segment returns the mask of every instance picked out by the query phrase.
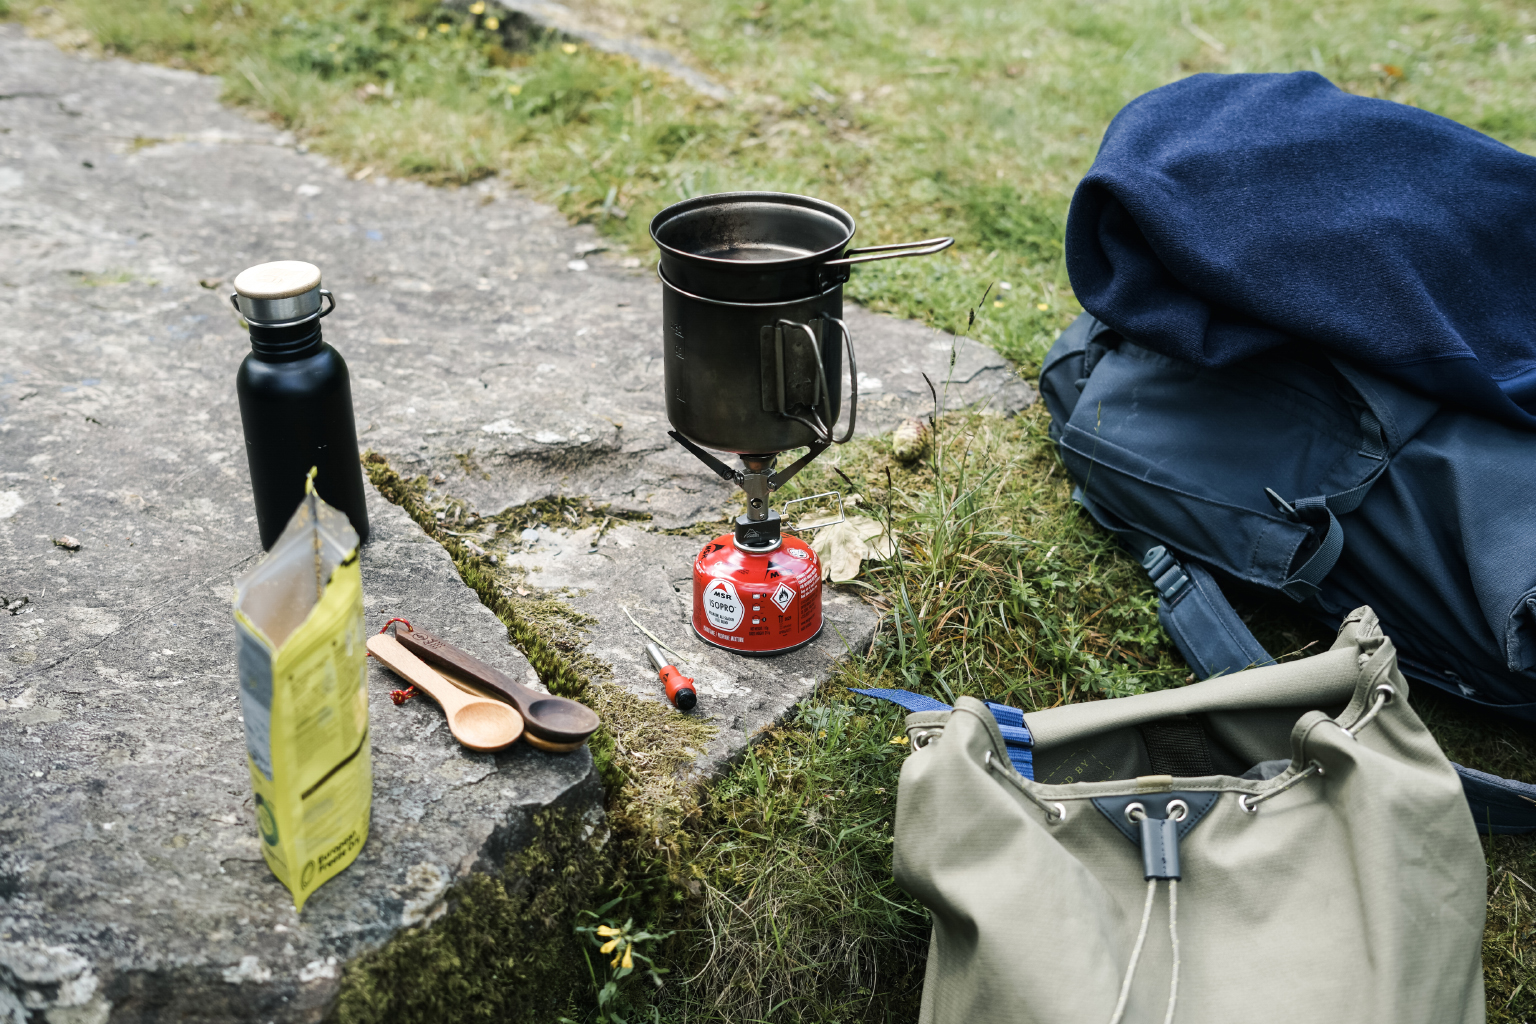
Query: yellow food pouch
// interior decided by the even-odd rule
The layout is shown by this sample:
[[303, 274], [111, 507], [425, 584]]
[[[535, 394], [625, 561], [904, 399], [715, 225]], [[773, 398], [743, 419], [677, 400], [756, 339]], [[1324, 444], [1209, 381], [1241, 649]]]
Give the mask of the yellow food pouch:
[[367, 705], [364, 623], [357, 535], [345, 515], [321, 500], [309, 483], [305, 497], [265, 560], [236, 582], [235, 617], [239, 640], [240, 691], [248, 758], [263, 856], [273, 873], [291, 892], [297, 910], [318, 887], [354, 861], [368, 835], [372, 784]]

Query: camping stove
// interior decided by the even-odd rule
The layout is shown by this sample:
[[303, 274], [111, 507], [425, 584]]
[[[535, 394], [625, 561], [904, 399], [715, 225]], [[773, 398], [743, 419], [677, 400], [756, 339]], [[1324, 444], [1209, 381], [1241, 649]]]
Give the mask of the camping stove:
[[[694, 562], [692, 624], [697, 634], [711, 645], [749, 655], [770, 655], [794, 650], [814, 640], [822, 628], [821, 567], [816, 553], [801, 539], [784, 534], [780, 513], [767, 506], [767, 494], [788, 478], [772, 473], [774, 456], [742, 456], [746, 471], [732, 471], [675, 432], [671, 435], [748, 494], [749, 512], [737, 518], [733, 532], [717, 537], [704, 547]], [[808, 456], [791, 468], [797, 470], [814, 456]]]
[[[696, 633], [709, 644], [748, 655], [781, 654], [813, 641], [823, 625], [819, 559], [801, 539], [785, 535], [781, 513], [770, 507], [769, 496], [831, 445], [848, 442], [856, 426], [858, 377], [851, 338], [842, 317], [842, 288], [852, 264], [936, 253], [954, 243], [952, 237], [848, 250], [855, 224], [845, 210], [813, 198], [776, 193], [732, 193], [691, 198], [661, 211], [650, 224], [661, 255], [657, 273], [663, 288], [663, 367], [670, 436], [726, 480], [739, 485], [747, 496], [747, 512], [736, 520], [734, 530], [711, 541], [695, 560], [692, 622]], [[806, 453], [782, 470], [774, 471], [779, 454], [803, 448]], [[708, 450], [739, 455], [743, 469], [731, 469]], [[846, 429], [834, 435], [846, 410]]]

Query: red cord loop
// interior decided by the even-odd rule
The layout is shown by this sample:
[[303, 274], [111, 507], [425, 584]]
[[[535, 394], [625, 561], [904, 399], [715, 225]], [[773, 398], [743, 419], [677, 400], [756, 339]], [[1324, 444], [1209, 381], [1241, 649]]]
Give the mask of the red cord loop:
[[[405, 689], [390, 691], [390, 698], [397, 707], [416, 696], [418, 692], [414, 686], [409, 686]], [[406, 619], [397, 617], [389, 619], [378, 632], [383, 635], [393, 623], [404, 622], [408, 631], [412, 630], [411, 623]]]

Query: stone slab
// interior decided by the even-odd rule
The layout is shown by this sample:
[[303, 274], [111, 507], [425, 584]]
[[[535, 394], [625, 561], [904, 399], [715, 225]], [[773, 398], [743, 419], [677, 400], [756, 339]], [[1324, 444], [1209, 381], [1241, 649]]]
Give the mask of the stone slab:
[[678, 669], [695, 680], [699, 701], [695, 712], [719, 728], [692, 768], [698, 778], [713, 776], [743, 751], [752, 735], [775, 722], [826, 678], [829, 665], [850, 651], [867, 649], [878, 619], [873, 609], [844, 589], [823, 588], [823, 631], [812, 643], [794, 652], [772, 657], [745, 657], [718, 649], [699, 639], [690, 626], [693, 562], [703, 544], [698, 537], [675, 536], [620, 524], [605, 530], [601, 525], [578, 530], [538, 530], [538, 540], [499, 548], [504, 565], [524, 571], [528, 585], [567, 595], [572, 606], [595, 621], [589, 632], [589, 652], [610, 666], [615, 681], [643, 700], [665, 701], [664, 687], [645, 656], [646, 629], [679, 657]]
[[[387, 705], [383, 692], [397, 684], [374, 670], [375, 820], [365, 858], [317, 895], [297, 922], [278, 884], [256, 863], [235, 696], [229, 583], [258, 550], [232, 380], [248, 342], [226, 298], [230, 278], [255, 262], [295, 258], [319, 263], [340, 304], [325, 333], [350, 362], [360, 437], [405, 474], [433, 473], [437, 500], [462, 499], [484, 514], [558, 493], [652, 516], [595, 538], [547, 530], [544, 541], [506, 552], [508, 565], [597, 618], [591, 648], [640, 699], [659, 699], [627, 610], [684, 655], [720, 733], [695, 768], [708, 775], [824, 678], [837, 654], [867, 641], [874, 615], [850, 597], [828, 593], [829, 628], [802, 652], [769, 661], [736, 659], [691, 640], [682, 618], [696, 540], [657, 531], [721, 517], [738, 496], [668, 439], [659, 383], [660, 292], [653, 278], [605, 250], [595, 233], [491, 181], [460, 191], [348, 176], [277, 131], [217, 105], [218, 81], [184, 72], [67, 55], [0, 25], [0, 598], [0, 766], [0, 995], [0, 999], [71, 1000], [115, 1019], [312, 1019], [334, 988], [334, 966], [431, 908], [435, 881], [496, 860], [540, 805], [595, 806], [596, 784], [586, 754], [558, 760], [523, 750], [489, 759], [461, 754], [428, 704]], [[850, 307], [862, 380], [861, 431], [879, 431], [930, 408], [923, 372], [942, 385], [956, 351], [951, 400], [1011, 412], [1034, 398], [998, 355], [975, 343]], [[515, 674], [527, 668], [433, 542], [374, 495], [375, 540], [363, 557], [370, 621], [419, 614]], [[66, 533], [82, 541], [73, 555], [51, 542]]]
[[[521, 746], [500, 755], [471, 754], [452, 741], [435, 706], [418, 700], [397, 708], [387, 697], [399, 680], [372, 664], [369, 681], [375, 790], [370, 838], [355, 865], [315, 893], [301, 918], [260, 857], [237, 696], [231, 581], [259, 557], [232, 379], [242, 353], [195, 311], [207, 292], [146, 283], [141, 277], [178, 264], [153, 235], [121, 233], [76, 219], [93, 201], [35, 166], [70, 159], [45, 132], [22, 130], [4, 100], [0, 112], [0, 249], [0, 606], [0, 909], [0, 1021], [19, 1005], [54, 1021], [316, 1020], [337, 990], [340, 963], [437, 912], [445, 886], [468, 870], [491, 868], [527, 841], [533, 812], [555, 804], [599, 816], [602, 793], [587, 750], [555, 758]], [[363, 556], [364, 603], [373, 626], [393, 615], [428, 618], [477, 655], [518, 676], [530, 671], [498, 621], [462, 583], [445, 550], [370, 488], [373, 539]], [[0, 38], [0, 95], [40, 81], [29, 57], [62, 60], [53, 48], [21, 43], [7, 30]], [[165, 82], [206, 106], [213, 91], [197, 78], [133, 69], [150, 105], [174, 106]], [[117, 245], [127, 250], [107, 260], [135, 280], [91, 288], [70, 274]], [[74, 553], [52, 543], [66, 534], [81, 542]], [[102, 68], [67, 60], [64, 68]]]
[[[301, 918], [261, 858], [246, 767], [229, 605], [233, 578], [256, 560], [236, 525], [249, 486], [240, 473], [212, 474], [191, 489], [138, 460], [133, 449], [104, 446], [54, 477], [60, 504], [25, 507], [0, 523], [0, 573], [9, 592], [38, 595], [0, 623], [0, 691], [10, 695], [0, 713], [0, 764], [7, 782], [0, 804], [0, 892], [0, 978], [45, 1008], [76, 1003], [114, 1021], [318, 1019], [335, 994], [341, 963], [440, 911], [446, 885], [473, 869], [491, 869], [528, 840], [533, 812], [554, 805], [599, 819], [602, 792], [587, 750], [555, 758], [520, 744], [499, 755], [469, 753], [452, 741], [436, 707], [419, 700], [396, 707], [387, 694], [401, 682], [370, 661], [369, 685], [374, 784], [371, 835], [357, 862], [314, 894]], [[506, 644], [502, 624], [464, 587], [443, 548], [370, 488], [369, 512], [375, 537], [363, 554], [364, 592], [370, 620], [412, 615], [449, 623], [451, 639], [508, 672], [527, 673], [528, 665]], [[25, 417], [38, 428], [64, 434], [78, 416], [65, 404], [40, 395]], [[48, 539], [67, 529], [80, 535], [80, 552], [63, 553]], [[18, 985], [15, 963], [45, 964], [36, 983]], [[46, 981], [75, 965], [72, 993]], [[143, 488], [144, 504], [122, 499], [128, 485]]]

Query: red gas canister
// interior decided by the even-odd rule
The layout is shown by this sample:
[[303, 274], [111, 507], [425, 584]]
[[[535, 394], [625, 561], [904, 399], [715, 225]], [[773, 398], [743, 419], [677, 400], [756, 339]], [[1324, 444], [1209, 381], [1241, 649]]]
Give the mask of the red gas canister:
[[740, 526], [735, 534], [724, 534], [707, 544], [696, 559], [693, 572], [694, 593], [692, 623], [698, 636], [714, 646], [748, 655], [778, 654], [795, 649], [815, 639], [822, 626], [821, 576], [818, 558], [808, 545], [793, 536], [775, 537], [770, 546], [758, 547], [742, 543]]

